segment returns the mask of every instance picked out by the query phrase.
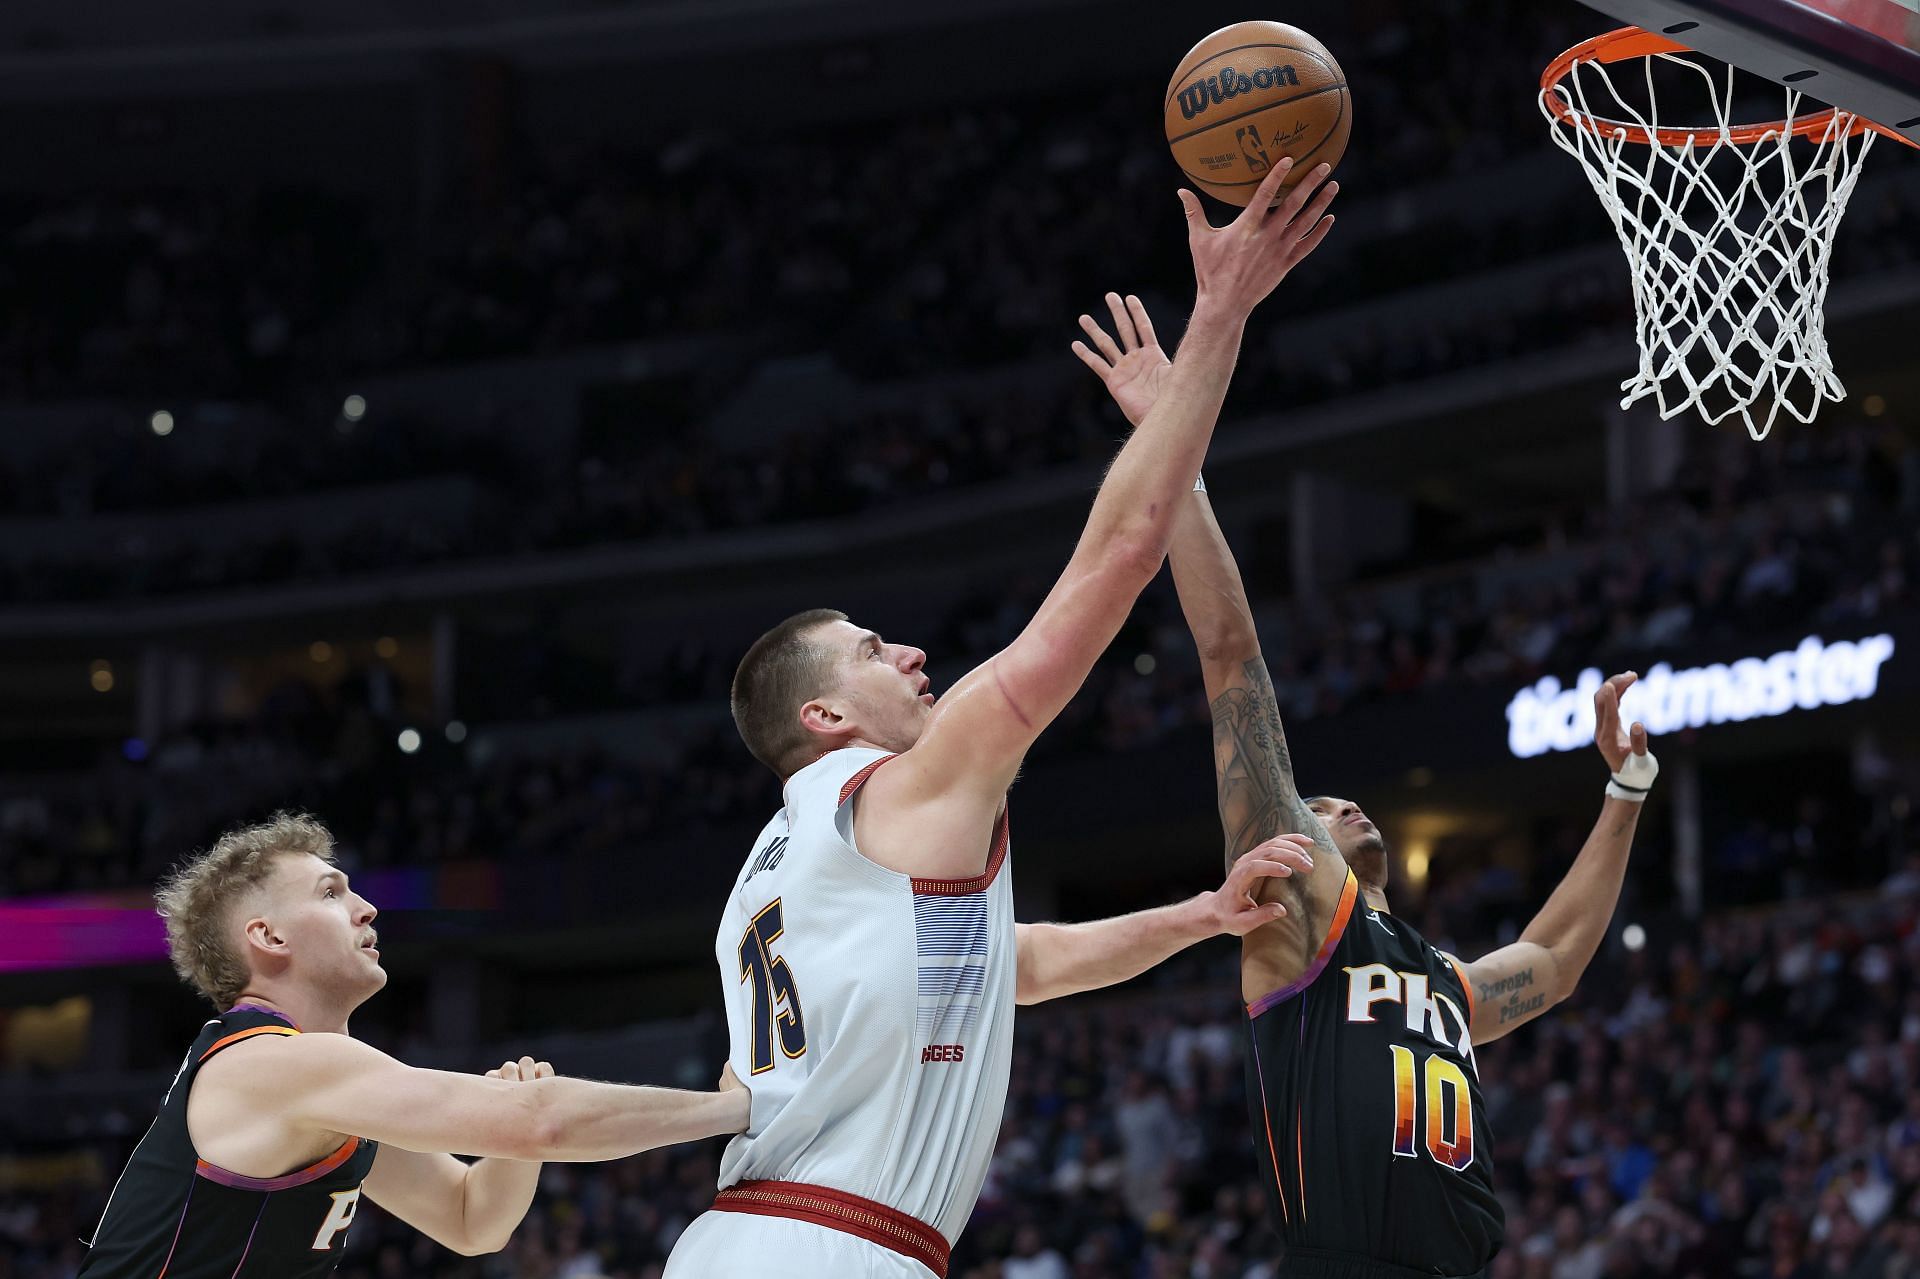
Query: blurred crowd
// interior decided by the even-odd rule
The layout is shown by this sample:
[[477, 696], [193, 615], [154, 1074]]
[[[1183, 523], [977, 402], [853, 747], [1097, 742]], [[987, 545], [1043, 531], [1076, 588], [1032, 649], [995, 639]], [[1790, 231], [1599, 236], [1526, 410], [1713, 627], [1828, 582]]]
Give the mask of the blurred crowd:
[[[1912, 1279], [1920, 1274], [1920, 856], [1907, 858], [1873, 895], [1807, 899], [1762, 911], [1720, 912], [1685, 928], [1656, 927], [1641, 950], [1609, 942], [1568, 1004], [1477, 1054], [1493, 1132], [1497, 1184], [1507, 1210], [1507, 1239], [1494, 1279]], [[1118, 997], [1085, 998], [1022, 1013], [1007, 1111], [981, 1201], [954, 1257], [960, 1279], [1270, 1279], [1278, 1273], [1247, 1125], [1231, 947], [1196, 950]], [[459, 1260], [366, 1205], [354, 1225], [342, 1279], [654, 1279], [678, 1232], [711, 1201], [719, 1146], [712, 1142], [604, 1165], [548, 1166], [532, 1213], [503, 1254]], [[1444, 861], [1413, 917], [1432, 942], [1469, 953], [1513, 934], [1549, 885], [1494, 867], [1450, 874]], [[0, 1277], [65, 1279], [107, 1188], [0, 1195]]]
[[[1118, 421], [1063, 348], [1105, 290], [1173, 291], [1161, 324], [1171, 342], [1189, 270], [1170, 198], [1168, 160], [1152, 129], [1113, 129], [1142, 87], [1118, 86], [1070, 101], [1008, 99], [901, 119], [877, 142], [868, 123], [807, 126], [756, 147], [762, 179], [743, 190], [702, 158], [719, 139], [542, 153], [498, 206], [476, 201], [435, 216], [426, 248], [409, 250], [405, 218], [381, 217], [326, 192], [211, 188], [0, 203], [0, 398], [121, 395], [125, 428], [88, 427], [89, 447], [0, 458], [0, 515], [89, 515], [169, 510], [435, 476], [471, 479], [479, 498], [455, 513], [172, 543], [151, 537], [103, 553], [14, 544], [0, 558], [0, 602], [121, 598], [295, 580], [613, 541], [670, 538], [867, 511], [1112, 452]], [[1608, 241], [1608, 224], [1569, 165], [1557, 186], [1463, 203], [1420, 193], [1542, 149], [1541, 123], [1527, 94], [1538, 59], [1580, 35], [1577, 13], [1505, 0], [1494, 8], [1359, 6], [1332, 40], [1349, 49], [1356, 96], [1368, 104], [1340, 179], [1371, 213], [1336, 234], [1249, 338], [1224, 430], [1262, 406], [1310, 404], [1629, 331], [1630, 298], [1617, 279], [1574, 264], [1527, 279], [1476, 305], [1407, 306], [1318, 344], [1282, 335], [1283, 322]], [[722, 359], [687, 387], [656, 394], [634, 420], [586, 401], [587, 428], [556, 471], [516, 462], [513, 421], [453, 426], [372, 409], [364, 422], [342, 421], [333, 387], [368, 371], [578, 349], [585, 343], [768, 332], [762, 351], [822, 353], [857, 383], [948, 376], [896, 397], [855, 397], [777, 442], [722, 442], [706, 427], [744, 371]], [[1839, 238], [1837, 275], [1890, 272], [1916, 260], [1910, 185], [1888, 182], [1856, 200]], [[267, 417], [249, 445], [193, 458], [145, 429], [158, 404], [215, 403], [237, 398]], [[1430, 82], [1432, 54], [1464, 20], [1486, 33], [1455, 92], [1411, 104], [1408, 86]], [[1000, 377], [1042, 358], [1058, 367], [1010, 392]]]
[[[1672, 488], [1621, 511], [1584, 508], [1541, 530], [1537, 554], [1561, 557], [1561, 568], [1527, 574], [1517, 553], [1404, 573], [1323, 597], [1276, 596], [1249, 574], [1266, 657], [1284, 716], [1297, 723], [1459, 682], [1515, 687], [1544, 673], [1558, 674], [1798, 627], [1853, 632], [1911, 606], [1920, 545], [1910, 514], [1918, 494], [1911, 456], [1883, 450], [1880, 436], [1838, 430], [1767, 456], [1740, 446], [1704, 450], [1680, 470]], [[736, 654], [691, 632], [665, 654], [637, 660], [556, 708], [552, 680], [534, 679], [535, 701], [500, 700], [466, 711], [478, 719], [533, 719], [551, 711], [705, 705], [710, 714], [675, 729], [673, 749], [637, 758], [598, 748], [473, 756], [451, 749], [414, 761], [397, 754], [394, 676], [378, 664], [328, 688], [293, 680], [265, 699], [248, 721], [195, 723], [71, 780], [0, 797], [0, 893], [22, 894], [148, 883], [185, 850], [206, 844], [226, 826], [288, 805], [320, 812], [371, 867], [484, 857], [514, 860], [634, 844], [647, 838], [760, 814], [777, 803], [770, 784], [739, 750], [723, 708]], [[1036, 747], [1036, 757], [1151, 748], [1172, 732], [1209, 722], [1193, 648], [1171, 590], [1163, 583], [1144, 598], [1081, 692]], [[1031, 617], [1049, 583], [1041, 575], [964, 590], [924, 632], [901, 637], [926, 649], [935, 692], [1012, 639]]]

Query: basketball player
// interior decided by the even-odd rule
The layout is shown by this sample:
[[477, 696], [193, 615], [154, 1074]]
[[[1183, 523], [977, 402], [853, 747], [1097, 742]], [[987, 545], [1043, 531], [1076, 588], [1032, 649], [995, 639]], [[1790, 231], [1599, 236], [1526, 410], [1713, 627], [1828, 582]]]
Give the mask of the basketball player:
[[758, 1279], [773, 1267], [786, 1279], [918, 1279], [946, 1273], [950, 1248], [974, 1207], [1001, 1120], [1009, 1073], [1013, 1007], [1123, 981], [1206, 936], [1245, 932], [1284, 913], [1278, 901], [1256, 907], [1250, 895], [1259, 879], [1306, 869], [1301, 840], [1268, 841], [1237, 862], [1220, 890], [1175, 906], [1091, 924], [1015, 926], [1010, 882], [1006, 796], [1029, 746], [1076, 692], [1164, 558], [1179, 502], [1204, 455], [1250, 311], [1326, 236], [1334, 188], [1323, 165], [1286, 193], [1277, 167], [1242, 216], [1223, 229], [1209, 227], [1193, 194], [1182, 191], [1197, 282], [1194, 316], [1160, 403], [1115, 459], [1065, 572], [1021, 636], [934, 701], [921, 650], [886, 640], [825, 609], [795, 615], [759, 638], [742, 660], [733, 684], [733, 715], [748, 749], [783, 780], [784, 804], [757, 840], [729, 896], [718, 937], [735, 1071], [753, 1087], [751, 1124], [724, 1156], [715, 1210], [696, 1220], [672, 1253], [668, 1279]]
[[[1314, 867], [1303, 877], [1269, 880], [1261, 894], [1287, 904], [1288, 913], [1243, 940], [1242, 987], [1249, 1020], [1248, 1084], [1256, 1153], [1265, 1171], [1274, 1222], [1287, 1247], [1280, 1274], [1307, 1279], [1384, 1279], [1484, 1275], [1503, 1240], [1503, 1214], [1492, 1187], [1491, 1145], [1473, 1050], [1537, 1016], [1570, 994], [1606, 932], [1619, 894], [1636, 822], [1658, 769], [1641, 723], [1622, 732], [1618, 701], [1637, 676], [1617, 674], [1596, 692], [1596, 742], [1612, 773], [1599, 819], [1567, 876], [1516, 942], [1467, 965], [1427, 944], [1407, 922], [1391, 915], [1386, 895], [1388, 856], [1381, 834], [1352, 800], [1299, 796], [1274, 694], [1236, 565], [1198, 481], [1182, 510], [1168, 558], [1199, 653], [1213, 716], [1218, 795], [1229, 860], [1277, 831], [1299, 831], [1314, 840]], [[1098, 351], [1073, 344], [1132, 421], [1142, 422], [1170, 385], [1170, 369], [1139, 299], [1108, 294], [1119, 344], [1086, 315], [1080, 319]]]
[[[266, 823], [230, 832], [175, 872], [157, 893], [175, 968], [221, 1010], [196, 1039], [112, 1194], [79, 1275], [84, 1279], [303, 1279], [332, 1273], [363, 1194], [440, 1243], [468, 1256], [499, 1250], [528, 1210], [543, 1160], [599, 1160], [742, 1129], [748, 1097], [736, 1082], [717, 1093], [693, 1093], [555, 1078], [551, 1066], [524, 1058], [481, 1077], [411, 1068], [348, 1036], [349, 1015], [386, 983], [372, 926], [376, 913], [333, 864], [331, 836], [312, 818], [283, 814]], [[486, 1156], [471, 1165], [452, 1157], [453, 1151]]]

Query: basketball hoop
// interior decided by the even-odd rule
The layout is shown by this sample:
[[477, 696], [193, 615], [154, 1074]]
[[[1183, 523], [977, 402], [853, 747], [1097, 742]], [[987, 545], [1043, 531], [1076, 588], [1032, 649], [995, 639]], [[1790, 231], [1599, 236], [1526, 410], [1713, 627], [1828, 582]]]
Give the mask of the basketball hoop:
[[[1583, 41], [1554, 60], [1542, 75], [1540, 103], [1556, 145], [1578, 159], [1616, 228], [1632, 272], [1640, 369], [1622, 384], [1622, 408], [1653, 395], [1663, 421], [1695, 407], [1710, 425], [1737, 414], [1755, 440], [1764, 439], [1782, 408], [1803, 423], [1811, 422], [1823, 400], [1843, 400], [1845, 391], [1833, 370], [1824, 335], [1824, 308], [1832, 245], [1867, 151], [1878, 134], [1907, 140], [1854, 114], [1832, 108], [1801, 114], [1802, 94], [1788, 86], [1783, 118], [1757, 126], [1732, 124], [1734, 68], [1635, 26]], [[1684, 70], [1705, 83], [1712, 123], [1680, 126], [1662, 119], [1655, 71], [1660, 65]], [[1609, 68], [1637, 60], [1642, 65], [1648, 107], [1630, 106], [1609, 77]]]

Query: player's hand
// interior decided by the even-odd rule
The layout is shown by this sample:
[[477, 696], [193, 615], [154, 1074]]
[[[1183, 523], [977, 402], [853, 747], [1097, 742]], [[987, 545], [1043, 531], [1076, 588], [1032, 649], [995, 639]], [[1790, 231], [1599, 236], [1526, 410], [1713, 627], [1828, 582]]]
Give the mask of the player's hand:
[[1119, 294], [1110, 292], [1104, 296], [1113, 318], [1118, 345], [1091, 315], [1082, 314], [1078, 321], [1095, 348], [1076, 340], [1070, 349], [1099, 377], [1132, 426], [1139, 426], [1159, 395], [1172, 363], [1159, 345], [1146, 310], [1137, 296], [1127, 295], [1124, 302]]
[[1286, 192], [1281, 184], [1295, 162], [1285, 158], [1273, 167], [1246, 208], [1227, 227], [1212, 227], [1196, 194], [1183, 188], [1179, 194], [1186, 216], [1197, 284], [1196, 310], [1214, 303], [1243, 318], [1324, 240], [1334, 220], [1326, 211], [1338, 191], [1338, 183], [1327, 180], [1332, 167], [1321, 163]]
[[1221, 888], [1199, 898], [1212, 926], [1212, 935], [1221, 933], [1242, 936], [1287, 914], [1284, 904], [1259, 902], [1255, 895], [1262, 880], [1312, 872], [1312, 841], [1300, 834], [1283, 834], [1256, 847], [1236, 860]]
[[486, 1072], [486, 1077], [514, 1081], [529, 1081], [554, 1077], [555, 1072], [551, 1064], [543, 1061], [537, 1062], [531, 1057], [524, 1056], [518, 1061], [504, 1062], [500, 1067]]
[[1648, 733], [1643, 723], [1635, 720], [1627, 731], [1622, 729], [1619, 700], [1637, 680], [1637, 672], [1625, 672], [1611, 677], [1595, 693], [1596, 730], [1595, 742], [1613, 773], [1618, 774], [1625, 765], [1630, 754], [1644, 756], [1648, 753]]

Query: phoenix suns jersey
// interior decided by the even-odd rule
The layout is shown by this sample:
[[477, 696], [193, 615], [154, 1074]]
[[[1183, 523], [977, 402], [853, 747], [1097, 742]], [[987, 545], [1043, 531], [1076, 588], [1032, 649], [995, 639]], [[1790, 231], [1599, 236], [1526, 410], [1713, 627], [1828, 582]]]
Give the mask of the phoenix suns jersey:
[[1351, 871], [1325, 941], [1301, 979], [1248, 1005], [1248, 1084], [1256, 1156], [1264, 1171], [1274, 1223], [1287, 1247], [1280, 1275], [1326, 1277], [1475, 1276], [1487, 1269], [1503, 1241], [1503, 1213], [1492, 1186], [1491, 1140], [1471, 1042], [1472, 995], [1459, 970], [1403, 920], [1366, 908]]
[[206, 1024], [181, 1065], [151, 1128], [138, 1145], [116, 1185], [76, 1279], [300, 1279], [317, 1279], [334, 1271], [377, 1150], [377, 1144], [354, 1137], [317, 1163], [269, 1179], [234, 1174], [200, 1158], [187, 1128], [188, 1100], [199, 1068], [213, 1056], [246, 1039], [265, 1034], [290, 1035], [300, 1033], [280, 1014], [243, 1004]]
[[1010, 1077], [1016, 970], [1015, 929], [1005, 812], [1001, 813], [983, 874], [968, 880], [919, 879], [880, 866], [858, 852], [853, 831], [854, 800], [862, 784], [893, 756], [867, 748], [841, 748], [794, 774], [784, 788], [785, 805], [759, 836], [730, 894], [715, 945], [723, 979], [733, 1070], [752, 1092], [750, 1124], [725, 1150], [718, 1184], [799, 1183], [869, 1200], [926, 1224], [952, 1243], [973, 1211], [996, 1142]]

